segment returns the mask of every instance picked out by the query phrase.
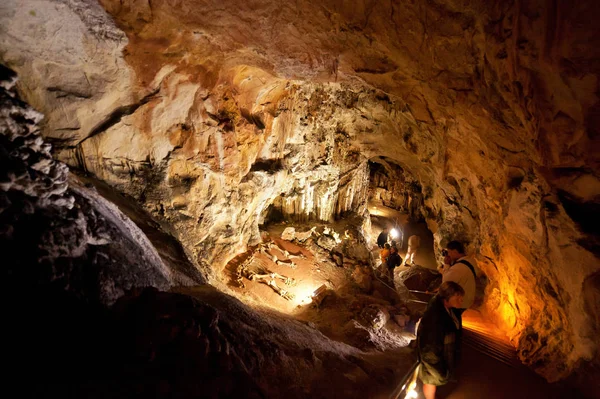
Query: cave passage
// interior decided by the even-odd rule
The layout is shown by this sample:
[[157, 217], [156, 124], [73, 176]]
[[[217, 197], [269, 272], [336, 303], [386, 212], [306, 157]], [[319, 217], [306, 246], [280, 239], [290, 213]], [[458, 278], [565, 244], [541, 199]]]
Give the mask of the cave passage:
[[429, 230], [423, 215], [424, 208], [423, 203], [423, 190], [414, 175], [408, 170], [402, 167], [392, 160], [376, 156], [369, 161], [369, 180], [368, 211], [370, 216], [372, 228], [370, 234], [374, 241], [384, 227], [390, 231], [395, 228], [398, 232], [398, 247], [400, 255], [405, 258], [408, 247], [408, 238], [415, 234], [420, 238], [420, 246], [414, 258], [415, 264], [433, 270], [437, 269], [437, 260], [434, 251], [434, 244], [433, 233]]
[[[7, 392], [28, 396], [107, 398], [386, 398], [406, 381], [401, 397], [423, 397], [410, 371], [418, 368], [417, 328], [436, 289], [455, 272], [468, 267], [456, 255], [467, 255], [475, 275], [467, 271], [470, 302], [474, 277], [475, 299], [465, 315], [462, 359], [457, 380], [439, 389], [440, 398], [600, 398], [600, 238], [596, 216], [600, 208], [600, 8], [597, 0], [342, 1], [102, 0], [1, 0], [0, 5], [0, 245], [4, 324], [9, 339], [4, 340]], [[420, 241], [413, 260], [390, 271], [382, 262], [377, 238], [383, 228], [393, 231], [400, 257], [408, 259], [409, 242]], [[451, 250], [450, 265], [441, 268], [443, 248]], [[457, 326], [447, 311], [442, 312], [448, 326]]]

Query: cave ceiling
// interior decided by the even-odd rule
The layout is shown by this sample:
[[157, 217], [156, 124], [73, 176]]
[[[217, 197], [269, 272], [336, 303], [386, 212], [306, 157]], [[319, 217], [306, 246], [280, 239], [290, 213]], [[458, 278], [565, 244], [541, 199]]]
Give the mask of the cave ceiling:
[[316, 219], [329, 220], [342, 211], [365, 212], [364, 190], [368, 183], [367, 160], [378, 156], [388, 159], [413, 175], [430, 194], [424, 198], [425, 215], [438, 243], [455, 237], [467, 241], [489, 279], [487, 308], [518, 346], [527, 362], [552, 381], [569, 374], [579, 359], [589, 359], [597, 348], [598, 321], [591, 317], [599, 308], [584, 304], [584, 297], [599, 288], [588, 278], [598, 272], [597, 228], [589, 222], [587, 210], [597, 212], [600, 192], [598, 78], [600, 70], [600, 12], [594, 1], [348, 1], [183, 1], [104, 0], [24, 1], [8, 0], [0, 5], [0, 59], [21, 76], [18, 88], [23, 98], [45, 115], [43, 135], [54, 145], [54, 156], [75, 169], [86, 171], [139, 200], [150, 212], [172, 224], [180, 239], [209, 278], [238, 252], [260, 239], [258, 224], [266, 208], [281, 194], [287, 194], [286, 209], [314, 214]]

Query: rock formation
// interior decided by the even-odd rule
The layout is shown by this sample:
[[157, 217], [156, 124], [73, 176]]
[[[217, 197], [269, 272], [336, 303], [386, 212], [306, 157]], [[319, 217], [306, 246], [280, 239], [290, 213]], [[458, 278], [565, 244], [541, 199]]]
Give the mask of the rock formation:
[[569, 376], [581, 361], [593, 359], [598, 354], [598, 229], [589, 216], [598, 212], [600, 194], [598, 137], [599, 11], [594, 2], [505, 1], [355, 2], [351, 5], [338, 0], [290, 2], [226, 2], [191, 0], [160, 2], [100, 0], [104, 10], [91, 0], [4, 2], [0, 7], [0, 59], [21, 74], [20, 95], [47, 115], [43, 133], [57, 145], [56, 157], [101, 179], [141, 202], [154, 216], [170, 224], [209, 280], [214, 280], [228, 259], [261, 239], [258, 228], [273, 208], [293, 218], [329, 220], [349, 211], [364, 216], [368, 193], [368, 161], [377, 157], [394, 162], [418, 181], [424, 195], [421, 211], [439, 244], [451, 239], [467, 240], [489, 282], [484, 307], [518, 347], [523, 360], [551, 382]]
[[[12, 71], [0, 65], [0, 247], [3, 257], [2, 315], [6, 325], [2, 350], [5, 361], [12, 366], [6, 372], [6, 390], [25, 396], [112, 398], [130, 398], [134, 396], [181, 397], [309, 397], [326, 398], [338, 395], [350, 398], [381, 396], [392, 390], [400, 376], [374, 353], [369, 354], [343, 343], [333, 341], [305, 323], [254, 309], [204, 283], [201, 275], [185, 268], [175, 259], [162, 260], [144, 233], [114, 205], [74, 177], [68, 180], [68, 167], [50, 156], [50, 147], [42, 138], [37, 124], [43, 116], [20, 100], [13, 90], [17, 78]], [[401, 369], [408, 368], [412, 358], [406, 349]], [[164, 292], [173, 287], [182, 293]], [[332, 376], [330, 369], [341, 371]]]
[[42, 116], [17, 98], [11, 90], [16, 82], [14, 73], [1, 66], [3, 86], [0, 90], [0, 113], [2, 168], [0, 192], [1, 213], [0, 218], [1, 234], [0, 249], [8, 261], [4, 268], [6, 291], [13, 292], [36, 282], [49, 290], [66, 291], [83, 300], [109, 305], [131, 288], [151, 286], [166, 290], [172, 285], [198, 284], [202, 281], [199, 276], [195, 279], [168, 268], [144, 234], [112, 204], [93, 191], [74, 180], [69, 183], [67, 166], [52, 159], [49, 145], [44, 143], [37, 125]]

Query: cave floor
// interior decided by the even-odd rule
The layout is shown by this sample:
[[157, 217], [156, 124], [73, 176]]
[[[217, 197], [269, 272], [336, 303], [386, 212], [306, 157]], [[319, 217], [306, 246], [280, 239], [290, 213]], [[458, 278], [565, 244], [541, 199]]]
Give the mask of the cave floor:
[[[308, 248], [280, 238], [283, 230], [290, 225], [284, 224], [270, 225], [266, 232], [269, 238], [275, 245], [267, 251], [281, 260], [287, 260], [283, 250], [302, 258], [290, 258], [296, 266], [292, 267], [285, 263], [276, 264], [267, 254], [256, 252], [255, 248], [237, 256], [226, 266], [224, 277], [228, 287], [233, 293], [243, 297], [244, 301], [252, 305], [258, 305], [271, 308], [287, 314], [300, 314], [312, 301], [311, 297], [315, 290], [324, 284], [336, 290], [348, 283], [349, 270], [339, 267], [328, 259], [315, 253]], [[237, 267], [249, 258], [251, 252], [255, 252], [254, 271], [258, 268], [294, 279], [294, 284], [287, 284], [281, 279], [275, 280], [278, 287], [287, 290], [292, 296], [289, 300], [276, 293], [269, 285], [259, 281], [251, 281], [245, 277], [241, 279], [242, 285], [237, 282]], [[310, 226], [304, 226], [305, 230], [309, 230]], [[300, 227], [298, 231], [304, 231]]]
[[[331, 340], [347, 344], [360, 351], [362, 356], [377, 367], [393, 370], [393, 378], [386, 379], [389, 390], [383, 397], [387, 397], [393, 388], [407, 371], [415, 360], [415, 352], [408, 347], [414, 335], [391, 321], [376, 332], [366, 327], [357, 327], [357, 321], [362, 315], [362, 311], [371, 305], [378, 306], [400, 313], [405, 306], [394, 289], [392, 281], [386, 281], [387, 285], [370, 275], [370, 288], [364, 291], [357, 283], [357, 270], [371, 269], [365, 261], [344, 256], [342, 264], [336, 264], [330, 253], [317, 245], [316, 236], [302, 244], [281, 239], [282, 232], [288, 227], [294, 227], [297, 232], [306, 232], [316, 225], [319, 232], [326, 226], [338, 232], [342, 242], [348, 237], [356, 237], [356, 226], [353, 220], [340, 220], [330, 224], [293, 223], [277, 223], [266, 226], [262, 233], [264, 242], [274, 243], [269, 249], [263, 252], [254, 247], [231, 260], [225, 268], [222, 278], [228, 292], [252, 307], [278, 313], [284, 318], [289, 317], [312, 326]], [[251, 280], [238, 274], [239, 267], [252, 257], [251, 268], [260, 268], [294, 279], [294, 285], [288, 285], [281, 279], [275, 279], [277, 286], [288, 291], [294, 297], [286, 299], [264, 282]], [[311, 297], [315, 290], [324, 285], [330, 290], [321, 303]], [[286, 263], [277, 263], [273, 261], [272, 255], [283, 261], [287, 258], [285, 251], [296, 256], [291, 257], [296, 267], [292, 268]], [[364, 253], [368, 257], [369, 249], [365, 248]], [[380, 379], [384, 376], [372, 376]]]

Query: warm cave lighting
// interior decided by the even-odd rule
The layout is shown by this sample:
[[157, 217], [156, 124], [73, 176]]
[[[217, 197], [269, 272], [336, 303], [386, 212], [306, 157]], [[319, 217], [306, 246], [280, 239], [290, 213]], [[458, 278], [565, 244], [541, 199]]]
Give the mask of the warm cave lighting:
[[415, 399], [420, 398], [416, 389], [417, 387], [417, 380], [421, 364], [418, 364], [414, 369], [409, 380], [402, 388], [403, 391], [406, 387], [406, 393], [403, 399]]
[[399, 234], [397, 230], [395, 228], [391, 229], [390, 234], [390, 235], [392, 239], [396, 239], [397, 238]]
[[300, 305], [307, 305], [312, 303], [314, 295], [315, 297], [317, 287], [311, 286], [302, 286], [304, 287], [299, 287], [299, 288], [296, 292], [296, 302]]
[[418, 394], [416, 390], [412, 389], [408, 391], [405, 397], [405, 399], [416, 399], [418, 398]]

